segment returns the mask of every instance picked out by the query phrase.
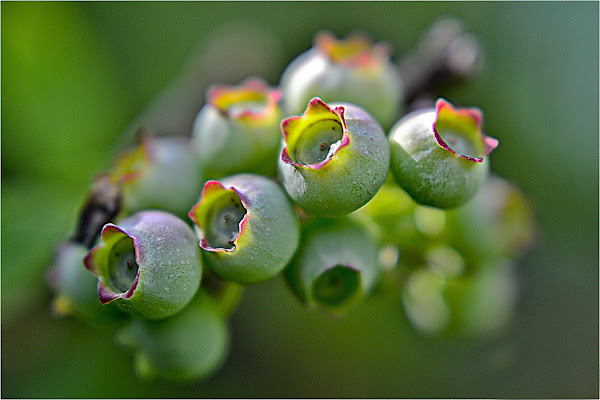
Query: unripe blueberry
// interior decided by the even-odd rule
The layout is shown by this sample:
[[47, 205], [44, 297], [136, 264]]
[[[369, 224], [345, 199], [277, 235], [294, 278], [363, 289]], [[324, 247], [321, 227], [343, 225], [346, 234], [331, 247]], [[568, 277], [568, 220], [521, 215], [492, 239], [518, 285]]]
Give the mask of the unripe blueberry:
[[362, 225], [348, 218], [333, 219], [315, 219], [308, 222], [302, 229], [302, 240], [297, 255], [285, 271], [285, 278], [293, 292], [307, 305], [320, 308], [334, 314], [341, 314], [370, 292], [380, 276], [380, 270], [377, 263], [377, 247], [375, 241]]
[[103, 306], [98, 300], [97, 287], [98, 280], [86, 270], [83, 260], [89, 250], [84, 245], [72, 241], [68, 241], [63, 243], [58, 247], [55, 258], [48, 272], [47, 281], [55, 295], [52, 305], [53, 312], [59, 316], [66, 316], [71, 315], [91, 324], [117, 322], [123, 320], [127, 315], [120, 310], [114, 305]]
[[119, 343], [135, 350], [135, 371], [137, 376], [146, 380], [188, 381], [206, 379], [220, 368], [228, 354], [230, 337], [226, 321], [217, 315], [200, 298], [196, 298], [179, 313], [169, 318], [158, 320], [147, 320], [135, 318], [121, 330], [117, 332], [116, 338]]
[[358, 220], [366, 226], [369, 231], [377, 240], [380, 247], [379, 254], [380, 262], [384, 268], [389, 269], [412, 270], [423, 265], [425, 252], [432, 244], [443, 239], [446, 225], [445, 211], [437, 208], [419, 205], [389, 177], [372, 200], [358, 210], [351, 214], [351, 217]]
[[155, 138], [145, 135], [140, 138], [140, 142], [136, 147], [121, 154], [112, 171], [112, 175], [121, 188], [121, 192], [124, 206], [127, 211], [132, 212], [148, 209], [161, 209], [184, 217], [190, 206], [195, 200], [203, 181], [201, 169], [187, 138], [173, 137], [165, 137]]
[[284, 109], [288, 115], [298, 114], [304, 110], [306, 104], [314, 97], [319, 97], [328, 102], [344, 102], [356, 104], [364, 108], [370, 113], [385, 127], [389, 128], [399, 114], [403, 100], [401, 79], [397, 67], [390, 62], [390, 48], [385, 43], [373, 45], [366, 36], [359, 34], [352, 35], [343, 40], [337, 40], [330, 32], [324, 31], [315, 36], [314, 47], [293, 60], [282, 75], [280, 86], [283, 92]]
[[249, 174], [240, 174], [225, 178], [221, 182], [209, 181], [205, 184], [200, 200], [190, 211], [189, 216], [196, 225], [196, 231], [208, 265], [220, 278], [240, 283], [252, 283], [266, 280], [278, 274], [286, 265], [296, 250], [299, 239], [299, 224], [298, 217], [291, 203], [277, 184], [266, 177]]
[[455, 109], [452, 105], [443, 99], [437, 99], [436, 108], [416, 111], [409, 114], [395, 124], [390, 133], [391, 169], [398, 183], [420, 204], [447, 209], [456, 207], [471, 199], [483, 184], [487, 176], [489, 167], [487, 156], [498, 144], [497, 140], [481, 133], [482, 114], [478, 108]]
[[90, 251], [84, 261], [87, 268], [98, 278], [98, 297], [103, 304], [114, 301], [126, 311], [150, 319], [157, 319], [169, 316], [179, 311], [192, 299], [200, 284], [202, 268], [196, 236], [190, 227], [183, 221], [173, 215], [160, 211], [144, 211], [130, 216], [120, 221], [119, 225], [109, 224], [105, 225], [101, 234], [101, 242]]
[[422, 246], [439, 236], [445, 228], [445, 211], [431, 207], [419, 205], [401, 188], [392, 179], [385, 182], [372, 200], [350, 215], [359, 220], [365, 225], [381, 244], [391, 244], [401, 248]]
[[367, 203], [377, 192], [388, 174], [390, 157], [388, 144], [380, 125], [362, 108], [348, 104], [329, 106], [317, 97], [310, 101], [304, 115], [287, 118], [281, 124], [284, 146], [279, 161], [279, 168], [284, 186], [289, 195], [302, 209], [311, 214], [324, 217], [336, 217], [346, 215]]
[[455, 277], [447, 277], [427, 267], [420, 268], [409, 275], [402, 296], [403, 306], [409, 320], [415, 329], [425, 334], [459, 336], [474, 336], [492, 333], [506, 326], [513, 314], [517, 292], [517, 281], [514, 267], [508, 259], [496, 259], [478, 267], [471, 273]]
[[281, 115], [278, 103], [280, 96], [279, 90], [268, 86], [262, 79], [250, 78], [236, 86], [212, 86], [207, 92], [206, 105], [200, 110], [193, 124], [192, 137], [192, 144], [209, 178], [216, 179], [226, 175], [242, 172], [250, 172], [273, 176], [276, 171], [276, 160], [280, 136], [279, 126]]
[[473, 199], [461, 206], [447, 212], [448, 220], [447, 234], [453, 245], [472, 258], [480, 260], [501, 256], [512, 258], [520, 257], [533, 243], [536, 235], [536, 229], [532, 206], [526, 197], [518, 188], [508, 181], [498, 176], [491, 175]]

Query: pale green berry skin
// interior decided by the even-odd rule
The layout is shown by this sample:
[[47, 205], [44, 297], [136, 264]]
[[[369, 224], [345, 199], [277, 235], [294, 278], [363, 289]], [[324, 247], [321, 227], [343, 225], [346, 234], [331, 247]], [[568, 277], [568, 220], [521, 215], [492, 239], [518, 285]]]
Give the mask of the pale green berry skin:
[[377, 246], [375, 241], [366, 229], [360, 224], [348, 218], [338, 219], [315, 219], [308, 222], [302, 229], [302, 241], [296, 256], [285, 271], [286, 282], [299, 299], [310, 307], [316, 307], [334, 314], [342, 314], [370, 293], [380, 277], [380, 269], [377, 262]]
[[[274, 277], [282, 270], [294, 254], [299, 242], [299, 223], [297, 213], [281, 188], [273, 181], [263, 176], [250, 174], [239, 174], [225, 178], [221, 182], [211, 181], [206, 183], [201, 199], [190, 212], [190, 216], [196, 225], [196, 230], [206, 263], [216, 275], [225, 280], [244, 284], [261, 282]], [[231, 197], [227, 196], [237, 196], [245, 210], [243, 217], [232, 231], [230, 245], [224, 247], [211, 244], [207, 239], [214, 234], [210, 225], [214, 216], [210, 210], [219, 210], [226, 206]]]
[[[347, 136], [349, 140], [348, 145], [339, 148], [321, 168], [314, 168], [309, 165], [295, 165], [286, 161], [280, 156], [279, 163], [280, 175], [285, 189], [295, 203], [308, 213], [316, 216], [330, 218], [344, 216], [356, 210], [373, 198], [385, 180], [389, 170], [390, 154], [388, 144], [382, 129], [375, 119], [363, 109], [355, 105], [335, 103], [329, 108], [343, 107]], [[309, 109], [313, 105], [318, 98], [309, 103]]]
[[156, 321], [139, 319], [135, 318], [128, 325], [118, 332], [116, 337], [118, 342], [123, 345], [135, 349], [135, 372], [138, 377], [145, 380], [158, 380], [180, 382], [187, 382], [207, 379], [223, 365], [229, 350], [230, 335], [225, 319], [216, 314], [200, 299], [195, 299], [185, 309], [172, 317]]
[[363, 223], [380, 246], [380, 259], [387, 269], [411, 270], [421, 265], [424, 260], [424, 254], [433, 243], [444, 241], [446, 228], [446, 211], [438, 208], [420, 205], [413, 200], [390, 176], [371, 201], [349, 216]]
[[518, 258], [530, 248], [536, 237], [536, 229], [534, 215], [532, 207], [525, 195], [515, 186], [507, 180], [495, 175], [490, 175], [481, 189], [469, 202], [448, 212], [448, 219], [447, 236], [454, 246], [473, 259], [483, 260], [495, 257]]
[[378, 120], [384, 127], [389, 128], [397, 118], [403, 106], [403, 97], [402, 82], [398, 68], [387, 59], [377, 61], [378, 65], [370, 70], [362, 67], [358, 64], [349, 64], [337, 61], [331, 58], [326, 51], [316, 46], [295, 58], [283, 72], [280, 83], [283, 93], [283, 107], [287, 115], [297, 115], [305, 109], [307, 103], [314, 97], [319, 97], [326, 102], [337, 102], [352, 103], [364, 108]]
[[[101, 236], [101, 242], [88, 253], [85, 260], [86, 267], [99, 278], [98, 295], [103, 304], [114, 302], [125, 311], [149, 319], [160, 319], [175, 314], [188, 304], [195, 295], [201, 280], [202, 266], [197, 239], [193, 231], [184, 221], [173, 215], [162, 211], [144, 211], [130, 216], [120, 221], [119, 225], [109, 224], [104, 226]], [[138, 272], [129, 270], [132, 265], [136, 266]], [[127, 269], [123, 268], [127, 261]]]
[[120, 310], [114, 304], [104, 306], [98, 301], [97, 284], [98, 280], [86, 270], [83, 260], [90, 249], [81, 244], [69, 241], [61, 244], [57, 250], [55, 258], [48, 272], [48, 283], [55, 295], [53, 306], [54, 312], [61, 316], [66, 315], [71, 315], [89, 324], [98, 325], [119, 322], [125, 319], [128, 315]]
[[[207, 94], [207, 103], [199, 112], [194, 121], [192, 129], [192, 146], [206, 174], [208, 179], [218, 179], [225, 176], [237, 173], [247, 172], [270, 176], [274, 176], [276, 171], [276, 159], [280, 135], [279, 126], [282, 116], [278, 103], [279, 91], [274, 89], [269, 89], [263, 80], [250, 79], [236, 87], [220, 87], [211, 91]], [[246, 106], [243, 102], [232, 102], [231, 106], [238, 107], [237, 112], [230, 112], [229, 109], [218, 106], [218, 101], [214, 99], [218, 95], [227, 96], [227, 92], [246, 91], [248, 95], [259, 94], [264, 97], [263, 108], [256, 110], [250, 106]]]
[[187, 138], [171, 137], [161, 137], [159, 138], [148, 138], [142, 143], [146, 156], [146, 160], [141, 168], [133, 178], [121, 184], [124, 208], [129, 212], [135, 212], [150, 209], [161, 209], [184, 217], [195, 200], [204, 179], [202, 169], [195, 155], [190, 146], [190, 142]]
[[409, 320], [415, 329], [423, 334], [465, 337], [476, 337], [496, 333], [508, 325], [513, 315], [518, 292], [518, 283], [514, 267], [509, 259], [500, 259], [490, 260], [485, 264], [479, 266], [470, 273], [460, 276], [449, 278], [439, 274], [426, 267], [416, 270], [409, 275], [402, 293], [403, 306]]
[[381, 244], [391, 244], [400, 248], [415, 247], [423, 247], [432, 240], [437, 239], [442, 233], [445, 228], [445, 211], [432, 207], [422, 206], [416, 203], [390, 176], [382, 186], [372, 200], [358, 210], [351, 214], [352, 217], [361, 221]]
[[389, 137], [389, 142], [391, 154], [391, 169], [398, 183], [414, 200], [421, 204], [446, 209], [456, 208], [473, 197], [485, 181], [489, 170], [489, 161], [485, 157], [481, 163], [458, 157], [440, 146], [434, 136], [433, 125], [436, 120], [436, 110], [413, 112], [397, 122], [391, 130]]

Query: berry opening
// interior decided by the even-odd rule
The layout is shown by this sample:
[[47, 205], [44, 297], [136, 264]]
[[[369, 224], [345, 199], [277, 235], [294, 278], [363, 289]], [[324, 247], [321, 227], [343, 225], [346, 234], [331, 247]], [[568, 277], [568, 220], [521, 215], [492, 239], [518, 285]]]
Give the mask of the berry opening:
[[482, 117], [481, 111], [476, 108], [455, 108], [441, 97], [436, 103], [436, 114], [435, 121], [433, 125], [434, 136], [439, 146], [449, 151], [460, 158], [475, 162], [482, 162], [484, 156], [490, 153], [498, 144], [497, 140], [485, 135], [481, 131]]
[[280, 96], [280, 91], [269, 87], [263, 79], [251, 78], [235, 86], [214, 86], [209, 89], [208, 93], [207, 102], [217, 109], [221, 113], [230, 118], [237, 119], [246, 119], [259, 121], [264, 118], [268, 119], [276, 114], [277, 106]]
[[247, 212], [241, 202], [236, 192], [226, 192], [212, 202], [206, 216], [205, 239], [207, 245], [213, 248], [233, 249], [235, 245], [235, 240], [238, 236], [240, 232], [240, 224]]
[[293, 156], [296, 162], [307, 165], [318, 163], [332, 157], [340, 146], [343, 134], [343, 129], [341, 123], [334, 119], [330, 119], [316, 122], [305, 129], [301, 134], [294, 148], [294, 152]]
[[108, 266], [109, 284], [112, 290], [116, 292], [125, 292], [129, 290], [133, 284], [137, 275], [139, 267], [136, 261], [135, 252], [133, 241], [130, 237], [122, 237], [111, 249], [108, 259]]
[[344, 39], [337, 39], [330, 31], [324, 31], [317, 35], [315, 42], [316, 47], [320, 49], [335, 63], [351, 66], [370, 67], [380, 65], [382, 61], [389, 59], [390, 50], [386, 44], [373, 44], [369, 37], [360, 33], [355, 33], [350, 35]]
[[347, 61], [359, 57], [365, 53], [365, 57], [371, 49], [371, 46], [364, 36], [356, 36], [345, 40], [336, 40], [333, 38], [328, 38], [321, 41], [322, 45], [326, 50], [331, 58], [336, 61], [341, 62]]
[[298, 167], [308, 168], [317, 170], [323, 167], [333, 158], [335, 154], [350, 143], [344, 116], [345, 108], [341, 106], [331, 108], [319, 98], [315, 97], [310, 101], [306, 110], [302, 116], [293, 116], [282, 121], [281, 127], [286, 147], [282, 150], [281, 159], [284, 163], [291, 164]]
[[231, 251], [235, 249], [236, 242], [241, 233], [247, 215], [247, 211], [237, 191], [232, 187], [227, 189], [223, 187], [221, 183], [217, 181], [211, 180], [206, 183], [202, 192], [202, 197], [200, 201], [194, 205], [188, 215], [196, 225], [199, 231], [200, 237], [200, 247], [205, 250], [213, 252], [218, 251]]
[[359, 291], [360, 281], [360, 275], [358, 271], [343, 265], [338, 265], [326, 271], [317, 278], [313, 285], [314, 299], [321, 304], [333, 308], [341, 306], [351, 301], [356, 296]]
[[457, 154], [473, 158], [479, 158], [483, 157], [483, 146], [481, 142], [477, 143], [477, 140], [475, 140], [466, 133], [452, 128], [453, 127], [440, 126], [440, 124], [436, 124], [436, 129], [442, 140]]

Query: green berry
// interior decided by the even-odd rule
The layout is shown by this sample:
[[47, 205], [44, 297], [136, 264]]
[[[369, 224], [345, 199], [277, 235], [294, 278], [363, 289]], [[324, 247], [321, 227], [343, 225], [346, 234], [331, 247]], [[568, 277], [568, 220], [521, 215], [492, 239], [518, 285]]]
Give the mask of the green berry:
[[107, 224], [102, 230], [100, 243], [89, 252], [84, 261], [87, 268], [98, 278], [98, 297], [103, 304], [114, 302], [126, 311], [150, 319], [158, 319], [167, 317], [179, 311], [193, 298], [200, 284], [202, 266], [196, 237], [193, 231], [185, 222], [171, 214], [160, 211], [145, 211], [130, 216], [120, 221], [119, 225]]
[[400, 113], [403, 99], [402, 84], [398, 69], [390, 62], [390, 48], [385, 44], [373, 44], [366, 36], [359, 34], [352, 35], [343, 40], [338, 40], [329, 32], [325, 31], [318, 34], [315, 39], [314, 47], [293, 60], [283, 73], [280, 86], [283, 92], [284, 108], [288, 114], [296, 115], [304, 110], [306, 104], [314, 97], [319, 97], [328, 102], [337, 102], [352, 103], [364, 108], [388, 129]]
[[498, 141], [481, 133], [482, 114], [478, 108], [456, 109], [444, 99], [438, 99], [435, 110], [431, 109], [420, 110], [409, 114], [394, 125], [389, 136], [391, 155], [391, 169], [397, 181], [407, 193], [413, 197], [420, 204], [447, 209], [457, 207], [472, 198], [483, 184], [487, 176], [489, 167], [487, 155], [498, 145]]
[[171, 317], [157, 321], [134, 318], [130, 323], [117, 333], [117, 342], [135, 350], [135, 371], [137, 376], [146, 380], [161, 380], [181, 382], [206, 379], [219, 369], [225, 360], [229, 349], [229, 334], [226, 321], [214, 313], [201, 299], [197, 298], [183, 310], [179, 313]]
[[48, 272], [48, 282], [55, 295], [52, 304], [53, 312], [59, 316], [66, 316], [71, 315], [91, 324], [98, 324], [122, 321], [126, 315], [113, 305], [102, 306], [98, 299], [97, 286], [98, 280], [86, 270], [83, 260], [89, 250], [84, 245], [70, 241], [61, 244], [58, 249], [54, 260]]
[[358, 223], [347, 218], [333, 219], [314, 219], [307, 223], [302, 229], [302, 241], [296, 257], [285, 271], [285, 277], [290, 287], [300, 300], [312, 307], [317, 307], [334, 314], [340, 314], [346, 311], [371, 291], [380, 276], [380, 270], [377, 263], [377, 245], [366, 229]]
[[498, 176], [491, 175], [474, 198], [462, 206], [447, 212], [448, 223], [447, 234], [453, 245], [472, 258], [479, 260], [500, 256], [514, 258], [521, 256], [535, 242], [536, 230], [532, 207], [525, 195], [515, 186], [508, 181]]
[[200, 110], [193, 124], [192, 137], [192, 144], [208, 177], [214, 179], [240, 172], [250, 172], [273, 176], [276, 171], [276, 160], [280, 137], [279, 124], [282, 119], [278, 103], [280, 96], [279, 90], [268, 87], [264, 80], [256, 78], [250, 78], [236, 86], [213, 86], [208, 90], [206, 105]]
[[428, 266], [416, 270], [409, 275], [403, 290], [402, 298], [404, 309], [409, 320], [415, 329], [422, 333], [431, 335], [474, 336], [496, 332], [507, 325], [513, 315], [517, 291], [517, 281], [514, 267], [508, 259], [496, 259], [478, 267], [468, 274], [457, 276], [449, 276]]
[[298, 217], [292, 205], [279, 186], [271, 180], [263, 176], [248, 174], [240, 174], [225, 178], [221, 182], [209, 181], [205, 184], [200, 200], [190, 211], [189, 216], [196, 225], [196, 231], [207, 263], [215, 274], [223, 279], [245, 284], [263, 281], [275, 276], [284, 268], [296, 250], [299, 239], [299, 224]]
[[337, 217], [345, 215], [366, 204], [377, 192], [385, 179], [389, 169], [389, 148], [384, 134], [378, 123], [362, 108], [348, 104], [329, 106], [317, 97], [310, 101], [304, 114], [286, 119], [281, 123], [284, 145], [279, 161], [279, 167], [284, 187], [294, 202], [307, 212], [316, 216], [329, 217]]
[[372, 200], [350, 215], [364, 223], [380, 244], [388, 244], [396, 246], [403, 251], [413, 248], [421, 247], [440, 236], [445, 227], [445, 211], [431, 207], [419, 205], [401, 188], [392, 180], [387, 180], [377, 193]]
[[191, 150], [189, 140], [177, 137], [165, 137], [155, 138], [148, 136], [142, 136], [140, 142], [136, 147], [121, 154], [112, 172], [113, 179], [120, 185], [124, 208], [128, 211], [133, 212], [148, 209], [160, 209], [184, 216], [195, 199], [203, 181], [202, 172], [195, 156]]

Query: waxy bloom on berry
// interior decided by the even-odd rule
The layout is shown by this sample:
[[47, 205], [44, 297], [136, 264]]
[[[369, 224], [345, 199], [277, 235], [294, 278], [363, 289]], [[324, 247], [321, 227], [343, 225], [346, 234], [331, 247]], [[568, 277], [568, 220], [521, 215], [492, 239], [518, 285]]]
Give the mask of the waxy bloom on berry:
[[313, 219], [304, 226], [302, 232], [303, 239], [296, 257], [285, 270], [286, 280], [294, 293], [307, 305], [323, 309], [334, 314], [341, 314], [370, 292], [380, 276], [380, 271], [377, 261], [377, 246], [375, 240], [362, 225], [348, 218], [337, 219]]
[[149, 319], [157, 319], [167, 317], [181, 310], [194, 296], [200, 284], [202, 268], [197, 239], [192, 229], [183, 221], [173, 215], [160, 211], [145, 211], [130, 216], [120, 221], [118, 226], [110, 223], [105, 225], [101, 234], [101, 242], [88, 253], [84, 261], [87, 268], [98, 278], [98, 296], [103, 305], [114, 301], [124, 310]]
[[365, 35], [359, 34], [350, 35], [346, 39], [338, 40], [330, 32], [324, 31], [315, 36], [314, 47], [293, 60], [283, 73], [280, 85], [283, 91], [284, 110], [289, 114], [300, 114], [312, 97], [319, 97], [328, 102], [337, 102], [352, 103], [363, 107], [377, 119], [384, 127], [389, 128], [400, 113], [403, 99], [400, 76], [397, 67], [390, 62], [390, 50], [388, 46], [380, 43], [374, 45]]
[[118, 159], [111, 173], [113, 179], [121, 189], [124, 208], [129, 212], [133, 212], [148, 209], [160, 209], [184, 216], [200, 190], [203, 178], [200, 166], [190, 148], [189, 140], [177, 137], [166, 137], [154, 138], [146, 135], [140, 138], [140, 143], [132, 149], [122, 153]]
[[389, 147], [381, 127], [366, 111], [359, 107], [349, 104], [334, 104], [329, 106], [319, 98], [315, 98], [310, 101], [304, 115], [287, 118], [281, 124], [284, 146], [278, 163], [284, 187], [292, 199], [303, 209], [310, 214], [326, 217], [336, 217], [345, 215], [364, 205], [375, 195], [385, 179], [389, 169]]
[[485, 181], [489, 168], [488, 154], [498, 145], [498, 141], [482, 133], [482, 112], [477, 108], [455, 108], [444, 99], [438, 99], [435, 109], [418, 110], [401, 119], [392, 129], [389, 137], [391, 153], [391, 169], [397, 181], [409, 195], [422, 204], [442, 208], [454, 208], [464, 203], [473, 197]]
[[296, 250], [299, 240], [299, 224], [298, 217], [291, 203], [277, 184], [266, 177], [249, 174], [240, 174], [225, 178], [221, 181], [209, 181], [205, 184], [200, 200], [190, 211], [189, 216], [196, 225], [196, 231], [208, 265], [216, 274], [223, 279], [241, 283], [251, 283], [263, 281], [277, 275], [286, 265]]
[[250, 78], [236, 86], [211, 86], [207, 92], [207, 101], [195, 119], [192, 132], [192, 142], [201, 163], [204, 167], [208, 177], [212, 179], [239, 172], [250, 172], [273, 176], [276, 170], [276, 160], [279, 142], [279, 126], [281, 115], [279, 107], [280, 91], [267, 85], [261, 78]]

